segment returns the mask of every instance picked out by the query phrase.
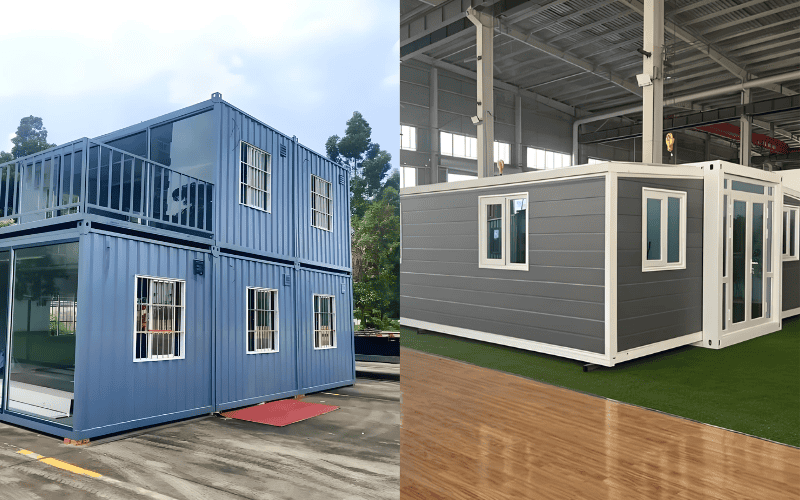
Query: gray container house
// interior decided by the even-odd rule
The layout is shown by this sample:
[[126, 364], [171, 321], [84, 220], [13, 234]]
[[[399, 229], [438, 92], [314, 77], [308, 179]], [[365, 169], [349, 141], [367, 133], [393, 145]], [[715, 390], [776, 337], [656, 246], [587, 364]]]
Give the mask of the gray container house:
[[209, 100], [95, 139], [83, 138], [0, 166], [0, 420], [75, 440], [79, 440], [198, 415], [353, 384], [356, 376], [353, 343], [348, 170], [213, 95]]
[[785, 313], [800, 313], [800, 265], [791, 277], [797, 257], [800, 215], [787, 208], [791, 202], [800, 207], [799, 193], [785, 195], [780, 175], [720, 161], [677, 166], [614, 162], [401, 189], [401, 325], [536, 351], [607, 366], [690, 343], [716, 349], [779, 330]]

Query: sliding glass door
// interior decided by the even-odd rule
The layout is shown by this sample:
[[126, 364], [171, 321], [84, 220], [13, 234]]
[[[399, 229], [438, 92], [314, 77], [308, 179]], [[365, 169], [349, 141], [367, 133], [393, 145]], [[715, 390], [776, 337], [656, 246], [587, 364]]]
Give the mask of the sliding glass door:
[[5, 380], [6, 366], [8, 362], [8, 358], [6, 350], [7, 345], [8, 321], [8, 302], [10, 287], [10, 251], [2, 251], [0, 254], [0, 409], [2, 409], [5, 398]]

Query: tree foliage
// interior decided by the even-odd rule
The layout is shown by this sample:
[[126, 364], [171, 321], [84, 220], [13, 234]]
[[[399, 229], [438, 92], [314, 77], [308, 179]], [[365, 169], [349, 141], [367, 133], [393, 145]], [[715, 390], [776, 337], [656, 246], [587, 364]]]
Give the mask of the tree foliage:
[[351, 212], [354, 295], [356, 313], [363, 327], [388, 328], [392, 323], [390, 318], [399, 318], [399, 174], [395, 172], [386, 178], [391, 169], [391, 155], [371, 140], [371, 126], [357, 110], [347, 122], [344, 136], [333, 135], [326, 141], [326, 152], [329, 158], [348, 167], [351, 173]]
[[20, 119], [20, 123], [15, 136], [11, 140], [13, 146], [10, 154], [3, 151], [0, 154], [0, 163], [6, 162], [45, 150], [57, 145], [51, 144], [47, 142], [47, 131], [43, 124], [42, 118], [31, 116]]

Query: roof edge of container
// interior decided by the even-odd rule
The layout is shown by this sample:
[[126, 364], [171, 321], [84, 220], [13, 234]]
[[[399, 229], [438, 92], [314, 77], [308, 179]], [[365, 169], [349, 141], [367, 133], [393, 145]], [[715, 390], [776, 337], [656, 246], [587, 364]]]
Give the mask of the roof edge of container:
[[205, 109], [210, 109], [214, 106], [214, 101], [210, 99], [196, 104], [185, 107], [141, 122], [137, 124], [125, 127], [96, 137], [91, 140], [105, 142], [130, 135], [152, 126], [171, 121], [186, 115], [194, 114]]

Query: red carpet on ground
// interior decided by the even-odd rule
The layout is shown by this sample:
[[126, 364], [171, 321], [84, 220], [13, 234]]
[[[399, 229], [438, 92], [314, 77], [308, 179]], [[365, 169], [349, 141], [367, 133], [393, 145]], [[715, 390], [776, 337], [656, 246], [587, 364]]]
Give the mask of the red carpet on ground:
[[324, 404], [302, 402], [294, 399], [276, 401], [223, 413], [220, 414], [225, 417], [277, 426], [284, 426], [336, 410], [339, 406], [322, 405]]

